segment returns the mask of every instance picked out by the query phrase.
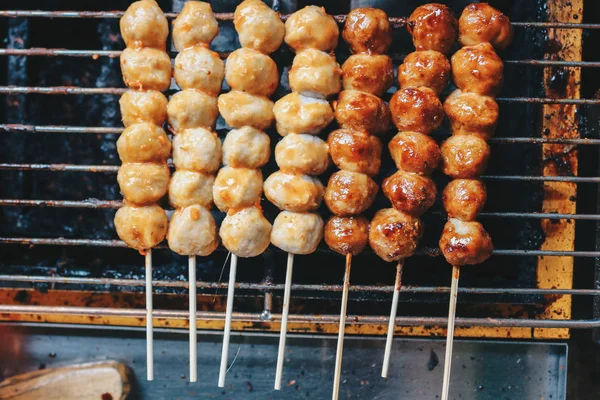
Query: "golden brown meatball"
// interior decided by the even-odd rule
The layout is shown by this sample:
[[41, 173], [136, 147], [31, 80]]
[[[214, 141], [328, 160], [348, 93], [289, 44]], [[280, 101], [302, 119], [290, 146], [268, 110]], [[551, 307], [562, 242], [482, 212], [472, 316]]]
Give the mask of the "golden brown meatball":
[[340, 127], [351, 130], [364, 131], [372, 135], [376, 135], [386, 133], [389, 127], [391, 118], [391, 114], [388, 105], [381, 99], [374, 95], [354, 90], [344, 90], [339, 95], [338, 100], [334, 103], [335, 113], [335, 117]]
[[299, 213], [286, 211], [282, 211], [275, 219], [271, 233], [271, 243], [282, 250], [294, 254], [312, 254], [316, 249], [323, 236], [323, 220], [318, 214], [312, 213]]
[[371, 222], [369, 232], [369, 243], [374, 252], [385, 261], [389, 262], [399, 260], [413, 255], [417, 247], [423, 233], [423, 227], [419, 218], [403, 213], [392, 208], [378, 210]]
[[240, 128], [246, 126], [250, 126], [260, 130], [268, 129], [272, 124], [274, 119], [273, 111], [274, 106], [273, 102], [264, 96], [257, 96], [246, 92], [238, 91], [232, 91], [218, 96], [218, 106], [220, 114], [228, 125], [234, 128]]
[[363, 251], [368, 242], [369, 226], [369, 220], [362, 216], [343, 217], [335, 216], [328, 220], [324, 229], [324, 239], [330, 249], [344, 255], [350, 254], [355, 255]]
[[413, 44], [418, 51], [425, 50], [434, 50], [448, 55], [456, 40], [457, 34], [457, 21], [452, 11], [446, 6], [442, 4], [432, 3], [418, 7], [409, 17], [407, 28], [413, 39]]
[[512, 28], [509, 19], [499, 11], [486, 3], [469, 4], [463, 11], [459, 19], [459, 41], [462, 46], [470, 46], [485, 42], [490, 42], [497, 50], [502, 50], [508, 46], [512, 40]]
[[196, 256], [208, 256], [218, 247], [219, 241], [215, 220], [209, 210], [199, 205], [192, 205], [181, 209], [175, 210], [171, 217], [167, 237], [169, 246], [171, 250], [181, 255]]
[[258, 169], [240, 168], [234, 168], [225, 166], [220, 169], [214, 183], [213, 190], [213, 199], [215, 204], [221, 211], [226, 212], [230, 209], [237, 209], [251, 206], [259, 203], [263, 188], [262, 172]]
[[125, 205], [116, 212], [114, 220], [114, 224], [119, 238], [125, 242], [128, 246], [138, 250], [141, 252], [154, 247], [164, 240], [167, 232], [168, 220], [165, 211], [157, 205], [143, 206]]
[[177, 169], [186, 170], [190, 170], [207, 173], [213, 173], [219, 168], [221, 157], [221, 142], [215, 133], [203, 128], [196, 128], [194, 129], [188, 129], [174, 136], [173, 141], [173, 163]]
[[339, 92], [341, 88], [341, 79], [342, 71], [339, 65], [333, 56], [320, 50], [309, 48], [298, 52], [294, 58], [289, 74], [289, 83], [290, 87], [294, 92], [298, 92], [303, 95], [325, 98]]
[[455, 266], [470, 265], [481, 263], [491, 256], [493, 249], [492, 239], [479, 222], [463, 222], [457, 219], [452, 218], [445, 224], [439, 244], [441, 250], [448, 263]]
[[308, 6], [290, 15], [285, 24], [285, 41], [294, 51], [298, 51], [309, 48], [313, 48], [327, 52], [331, 51], [337, 47], [339, 32], [338, 25], [332, 16], [328, 15], [323, 7], [312, 6]]
[[144, 163], [123, 163], [119, 170], [117, 177], [121, 192], [126, 200], [137, 205], [147, 205], [155, 203], [163, 197], [167, 192], [170, 174], [169, 168], [166, 164]]
[[215, 96], [220, 93], [225, 71], [224, 63], [220, 58], [218, 54], [205, 47], [196, 46], [185, 50], [177, 55], [174, 63], [173, 76], [178, 85], [182, 89], [196, 89], [210, 95]]
[[319, 175], [324, 173], [330, 165], [330, 161], [327, 144], [321, 139], [315, 136], [303, 134], [301, 135], [293, 134], [289, 134], [282, 139], [275, 147], [275, 160], [280, 169], [286, 171], [298, 174]]
[[218, 111], [217, 98], [202, 92], [192, 89], [188, 89], [176, 93], [170, 99], [167, 108], [168, 119], [171, 130], [178, 134], [186, 129], [202, 127], [209, 128], [214, 128], [218, 115]]
[[485, 42], [477, 45], [464, 47], [456, 52], [451, 59], [453, 79], [456, 86], [464, 92], [472, 92], [487, 96], [496, 97], [500, 91], [503, 83], [503, 64], [490, 43]]
[[169, 56], [163, 51], [151, 48], [144, 48], [136, 49], [126, 48], [122, 53], [120, 57], [120, 64], [124, 82], [130, 88], [138, 90], [152, 90], [163, 91], [169, 88], [171, 79], [171, 62]]
[[433, 204], [437, 194], [437, 190], [435, 184], [432, 179], [414, 173], [402, 171], [397, 171], [396, 173], [385, 179], [382, 185], [382, 189], [384, 194], [390, 201], [395, 209], [414, 216], [420, 216], [430, 208]]
[[382, 10], [374, 8], [357, 8], [348, 13], [342, 34], [343, 38], [350, 46], [352, 53], [382, 54], [386, 52], [391, 44], [392, 40], [392, 30], [386, 13]]
[[487, 166], [490, 155], [490, 147], [484, 140], [478, 137], [469, 135], [460, 135], [451, 137], [441, 144], [442, 163], [442, 172], [447, 175], [453, 178], [472, 178], [477, 177], [484, 173]]
[[244, 126], [242, 128], [231, 130], [226, 136], [222, 146], [223, 154], [223, 164], [236, 168], [260, 168], [268, 162], [271, 152], [269, 135], [249, 126]]
[[210, 4], [198, 1], [187, 1], [172, 25], [172, 33], [173, 43], [177, 51], [181, 52], [185, 49], [198, 45], [203, 45], [207, 48], [219, 32], [218, 23], [214, 15]]
[[438, 167], [441, 159], [441, 152], [435, 140], [428, 136], [417, 132], [399, 132], [389, 143], [389, 152], [398, 169], [423, 175], [431, 175], [434, 170]]
[[419, 88], [407, 88], [398, 90], [391, 98], [389, 106], [392, 114], [392, 120], [399, 131], [410, 131], [428, 134], [439, 127], [443, 121], [444, 113], [442, 104], [434, 91], [424, 86]]
[[256, 50], [245, 48], [240, 48], [231, 53], [228, 57], [225, 66], [225, 78], [228, 85], [234, 90], [245, 91], [256, 95], [271, 96], [277, 88], [279, 81], [279, 76], [276, 63], [268, 56]]
[[442, 200], [444, 207], [450, 218], [456, 218], [462, 221], [473, 221], [482, 210], [486, 200], [487, 196], [485, 184], [481, 180], [473, 179], [454, 179], [447, 185], [442, 194]]
[[174, 208], [183, 208], [194, 204], [198, 204], [209, 209], [213, 202], [213, 195], [212, 190], [215, 179], [214, 175], [193, 171], [180, 170], [175, 172], [171, 177], [168, 190], [169, 202]]
[[372, 94], [376, 96], [380, 97], [390, 88], [393, 83], [394, 77], [393, 66], [391, 58], [386, 55], [373, 55], [357, 54], [349, 57], [342, 65], [342, 82], [344, 90], [356, 90]]
[[278, 14], [260, 0], [246, 0], [237, 6], [234, 16], [234, 25], [239, 37], [242, 47], [251, 48], [266, 54], [270, 54], [279, 48], [283, 40], [285, 33], [285, 27]]
[[284, 136], [291, 133], [302, 134], [318, 134], [332, 122], [334, 118], [334, 113], [329, 103], [325, 100], [301, 95], [295, 91], [278, 100], [273, 107], [273, 112], [275, 116], [277, 130], [280, 135]]
[[403, 62], [398, 69], [398, 81], [401, 88], [414, 87], [427, 87], [433, 90], [439, 95], [447, 84], [451, 74], [451, 69], [449, 60], [440, 52], [430, 50], [428, 51], [416, 51], [406, 56]]
[[332, 213], [339, 216], [348, 216], [360, 214], [369, 208], [372, 204], [378, 191], [378, 185], [367, 175], [348, 171], [340, 170], [333, 174], [329, 180], [325, 193], [324, 200], [327, 206]]
[[380, 170], [382, 146], [381, 141], [376, 137], [365, 133], [340, 129], [333, 132], [329, 135], [328, 142], [331, 158], [338, 168], [349, 171], [362, 173], [371, 176], [377, 175]]
[[127, 47], [136, 48], [148, 47], [165, 50], [168, 33], [168, 22], [163, 12], [154, 0], [143, 0], [132, 3], [125, 12], [120, 21], [120, 25], [121, 35]]
[[457, 135], [464, 135], [466, 134], [475, 135], [487, 140], [494, 135], [497, 125], [499, 114], [499, 109], [498, 105], [492, 97], [479, 95], [481, 94], [463, 92], [458, 88], [449, 96], [444, 103], [444, 109], [450, 123], [452, 134]]
[[125, 129], [117, 141], [117, 150], [121, 161], [125, 163], [134, 162], [166, 162], [170, 156], [171, 150], [171, 143], [163, 129], [151, 123], [134, 124]]
[[280, 209], [298, 212], [312, 211], [317, 209], [321, 203], [325, 189], [319, 179], [308, 175], [301, 175], [277, 171], [269, 176], [264, 183], [264, 189], [265, 195], [269, 201]]
[[127, 90], [121, 97], [119, 101], [122, 120], [125, 127], [129, 126], [136, 123], [149, 122], [159, 126], [163, 125], [167, 118], [167, 105], [168, 101], [165, 95], [158, 91], [152, 90], [145, 91]]
[[270, 238], [272, 227], [268, 220], [264, 217], [260, 209], [256, 207], [249, 207], [229, 212], [222, 222], [219, 233], [225, 248], [239, 257], [245, 258], [258, 256], [266, 250], [270, 242]]

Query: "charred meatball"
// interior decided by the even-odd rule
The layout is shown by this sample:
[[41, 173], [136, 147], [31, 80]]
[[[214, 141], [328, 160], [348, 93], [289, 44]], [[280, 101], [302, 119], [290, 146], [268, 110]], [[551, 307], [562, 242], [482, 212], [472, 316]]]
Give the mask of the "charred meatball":
[[334, 103], [335, 113], [335, 117], [340, 127], [352, 130], [365, 131], [373, 135], [377, 135], [387, 132], [390, 124], [391, 114], [388, 106], [383, 100], [376, 96], [366, 93], [353, 90], [344, 90], [339, 95], [337, 102]]
[[343, 217], [333, 216], [326, 224], [324, 230], [324, 239], [330, 249], [344, 255], [349, 254], [355, 255], [363, 251], [368, 242], [369, 228], [369, 220], [362, 216]]
[[428, 51], [419, 51], [411, 53], [405, 57], [403, 62], [398, 69], [398, 81], [401, 88], [416, 87], [427, 87], [433, 90], [439, 95], [447, 84], [451, 74], [451, 69], [449, 60], [440, 52], [430, 50]]
[[333, 174], [328, 183], [325, 193], [324, 199], [327, 206], [332, 213], [339, 216], [348, 216], [360, 214], [369, 208], [372, 204], [378, 191], [378, 187], [374, 180], [367, 175], [360, 173], [341, 170]]
[[486, 3], [469, 4], [463, 11], [459, 19], [459, 41], [462, 46], [470, 46], [486, 42], [490, 42], [497, 50], [502, 50], [508, 46], [512, 40], [513, 33], [509, 19], [499, 11]]
[[453, 178], [470, 178], [477, 177], [484, 173], [487, 166], [490, 155], [490, 147], [484, 140], [476, 136], [464, 135], [460, 135], [451, 137], [441, 144], [442, 163], [442, 169], [443, 173]]
[[141, 252], [154, 247], [164, 240], [167, 232], [168, 220], [166, 213], [162, 208], [157, 205], [142, 206], [126, 205], [115, 212], [114, 224], [119, 238], [125, 242], [128, 246], [138, 250]]
[[382, 185], [383, 194], [391, 201], [393, 207], [399, 211], [416, 216], [420, 216], [430, 208], [433, 204], [437, 194], [437, 190], [435, 184], [432, 179], [414, 173], [402, 171], [397, 171], [396, 173], [385, 179]]
[[493, 136], [497, 126], [499, 115], [499, 109], [498, 105], [492, 97], [485, 96], [475, 93], [467, 93], [457, 89], [449, 96], [444, 103], [444, 109], [450, 123], [452, 133], [456, 135], [464, 135], [468, 134], [478, 136], [485, 140], [487, 140]]
[[373, 55], [357, 54], [349, 57], [342, 66], [342, 83], [344, 90], [356, 90], [374, 95], [380, 97], [390, 88], [393, 83], [394, 77], [393, 66], [391, 58], [386, 55]]
[[473, 179], [454, 179], [447, 185], [442, 194], [442, 200], [444, 207], [450, 218], [455, 218], [464, 221], [473, 221], [482, 210], [487, 197], [485, 184], [481, 180]]
[[382, 144], [378, 138], [363, 132], [356, 132], [348, 130], [340, 129], [331, 133], [328, 138], [329, 150], [333, 161], [339, 169], [361, 173], [371, 176], [378, 175], [380, 169], [381, 161]]
[[401, 212], [391, 208], [379, 210], [371, 221], [369, 232], [369, 244], [376, 254], [385, 261], [389, 262], [399, 260], [413, 255], [418, 245], [418, 243], [423, 233], [423, 227], [419, 218]]
[[500, 91], [503, 83], [503, 64], [490, 43], [485, 42], [477, 45], [464, 47], [456, 52], [451, 59], [453, 78], [455, 85], [464, 92], [471, 92], [486, 96], [496, 97]]
[[439, 244], [441, 250], [448, 263], [455, 266], [469, 265], [478, 264], [483, 262], [490, 257], [493, 251], [493, 246], [491, 238], [480, 223], [475, 221], [469, 222], [465, 222], [452, 218], [445, 224]]
[[417, 51], [426, 50], [434, 50], [446, 54], [450, 52], [456, 40], [458, 27], [457, 26], [457, 21], [453, 13], [447, 6], [441, 4], [433, 3], [418, 7], [409, 17], [407, 28], [413, 39], [413, 43]]
[[407, 88], [398, 90], [393, 96], [390, 101], [390, 107], [392, 115], [392, 120], [399, 131], [412, 131], [427, 134], [436, 129], [441, 125], [444, 115], [443, 107], [435, 92], [431, 89], [424, 87], [418, 88]]
[[386, 13], [382, 10], [374, 8], [355, 8], [347, 16], [342, 35], [343, 39], [348, 43], [353, 53], [381, 54], [386, 52], [390, 46], [392, 41], [392, 30]]
[[420, 133], [412, 132], [399, 132], [388, 144], [390, 154], [396, 165], [399, 170], [425, 175], [431, 175], [440, 163], [441, 157], [441, 152], [435, 140], [428, 136]]

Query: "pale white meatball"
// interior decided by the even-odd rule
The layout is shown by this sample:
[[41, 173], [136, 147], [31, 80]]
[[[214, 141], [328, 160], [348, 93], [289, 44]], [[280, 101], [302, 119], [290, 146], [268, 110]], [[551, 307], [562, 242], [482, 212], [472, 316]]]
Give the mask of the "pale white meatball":
[[166, 194], [168, 186], [170, 174], [169, 167], [165, 164], [143, 163], [125, 163], [120, 167], [117, 177], [121, 192], [127, 201], [140, 205], [146, 205], [155, 203], [159, 200]]
[[209, 4], [205, 2], [195, 1], [187, 1], [172, 25], [172, 33], [173, 43], [177, 51], [181, 52], [185, 49], [197, 45], [204, 45], [207, 47], [217, 35], [219, 31], [218, 23]]
[[337, 23], [332, 16], [328, 15], [323, 7], [312, 6], [308, 6], [290, 15], [285, 24], [285, 41], [293, 50], [298, 51], [308, 48], [314, 48], [324, 51], [331, 51], [337, 47], [339, 33], [339, 29]]
[[167, 99], [165, 95], [159, 91], [151, 90], [146, 91], [128, 90], [121, 97], [119, 101], [122, 120], [124, 126], [127, 127], [135, 123], [150, 122], [159, 126], [163, 125], [167, 118]]
[[146, 47], [150, 47], [164, 50], [166, 47], [166, 42], [168, 34], [168, 22], [163, 12], [154, 0], [143, 0], [132, 3], [125, 12], [120, 21], [120, 25], [121, 35], [127, 47], [137, 48]]
[[329, 125], [334, 120], [334, 113], [330, 105], [326, 100], [311, 97], [303, 96], [296, 92], [292, 92], [277, 101], [273, 109], [275, 117], [277, 130], [280, 135], [284, 136], [291, 133], [302, 134], [312, 134], [316, 135]]
[[273, 112], [274, 103], [265, 96], [258, 96], [248, 93], [240, 91], [230, 91], [230, 92], [220, 95], [218, 99], [218, 107], [220, 113], [228, 125], [235, 128], [240, 128], [244, 126], [250, 126], [262, 130], [269, 128], [272, 125], [274, 117]]
[[264, 188], [265, 194], [269, 201], [280, 209], [298, 212], [312, 211], [317, 209], [321, 203], [323, 198], [325, 188], [318, 178], [307, 175], [302, 175], [277, 171], [269, 176], [264, 183]]
[[196, 89], [211, 95], [215, 96], [219, 94], [224, 76], [224, 63], [220, 58], [218, 54], [206, 48], [197, 46], [192, 48], [187, 49], [176, 56], [174, 66], [173, 75], [180, 88], [185, 89]]
[[170, 155], [171, 151], [171, 144], [164, 130], [158, 126], [151, 123], [134, 124], [125, 129], [117, 141], [117, 151], [122, 162], [166, 162]]
[[328, 152], [328, 144], [318, 137], [304, 134], [300, 135], [296, 134], [291, 134], [284, 137], [275, 147], [275, 159], [280, 169], [286, 171], [298, 174], [320, 175], [324, 173], [331, 163]]
[[168, 190], [169, 202], [174, 208], [183, 208], [194, 204], [198, 204], [209, 209], [213, 201], [213, 195], [212, 190], [215, 179], [214, 175], [193, 171], [180, 170], [175, 172], [171, 177]]
[[225, 248], [239, 257], [245, 258], [258, 256], [266, 250], [270, 242], [270, 236], [272, 227], [268, 220], [264, 217], [260, 209], [256, 207], [248, 207], [229, 214], [223, 220], [219, 233]]
[[219, 167], [221, 156], [221, 142], [215, 133], [203, 128], [187, 129], [173, 138], [173, 163], [177, 169], [190, 170], [207, 173], [214, 173]]
[[122, 53], [120, 59], [120, 64], [124, 82], [130, 88], [142, 91], [151, 90], [163, 91], [169, 88], [171, 79], [171, 62], [169, 56], [163, 51], [151, 48], [146, 48], [136, 49], [126, 48]]
[[259, 203], [263, 188], [262, 172], [258, 169], [238, 168], [234, 168], [226, 166], [220, 169], [214, 183], [213, 190], [213, 197], [215, 204], [221, 211], [226, 212], [230, 209], [237, 209], [251, 206]]
[[279, 80], [279, 76], [276, 63], [267, 55], [263, 54], [256, 50], [245, 48], [240, 48], [231, 53], [228, 57], [225, 67], [225, 78], [228, 85], [234, 90], [245, 91], [256, 95], [271, 96], [277, 88]]
[[271, 153], [269, 136], [263, 132], [249, 126], [245, 126], [241, 128], [232, 130], [227, 134], [223, 143], [223, 164], [236, 168], [260, 168], [268, 162]]
[[294, 254], [309, 254], [315, 251], [323, 236], [323, 231], [324, 223], [322, 219], [318, 214], [312, 213], [299, 213], [283, 211], [275, 219], [271, 233], [271, 243], [282, 250]]
[[217, 233], [217, 227], [214, 218], [208, 209], [199, 205], [192, 205], [190, 206], [176, 210], [171, 217], [167, 237], [168, 243], [171, 250], [181, 255], [194, 256], [208, 256], [216, 249], [219, 243], [219, 239]]
[[293, 61], [292, 67], [289, 72], [289, 83], [292, 90], [304, 95], [324, 98], [339, 92], [341, 88], [341, 82], [342, 70], [334, 57], [327, 53], [311, 48], [298, 52]]
[[125, 205], [116, 212], [114, 220], [114, 224], [119, 238], [125, 242], [128, 246], [138, 250], [141, 252], [154, 247], [163, 241], [167, 232], [168, 220], [165, 211], [157, 205], [143, 206]]
[[242, 47], [251, 48], [266, 54], [270, 54], [279, 48], [283, 40], [285, 32], [285, 27], [277, 12], [271, 9], [260, 0], [244, 0], [236, 9], [234, 15], [234, 25], [239, 37]]
[[168, 103], [167, 110], [169, 124], [171, 128], [176, 134], [186, 129], [201, 127], [214, 128], [216, 120], [218, 116], [218, 109], [217, 98], [202, 92], [188, 89], [178, 92], [172, 96]]

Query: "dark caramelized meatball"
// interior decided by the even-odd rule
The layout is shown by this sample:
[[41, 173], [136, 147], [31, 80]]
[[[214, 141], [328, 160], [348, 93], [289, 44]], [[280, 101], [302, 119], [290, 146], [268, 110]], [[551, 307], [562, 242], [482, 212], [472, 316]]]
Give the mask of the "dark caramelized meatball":
[[405, 57], [403, 62], [398, 69], [398, 81], [401, 88], [414, 87], [427, 87], [433, 90], [438, 94], [444, 89], [448, 82], [451, 73], [449, 60], [442, 53], [432, 50], [430, 51], [419, 51], [411, 53]]
[[493, 251], [493, 245], [490, 236], [479, 222], [465, 222], [452, 218], [445, 224], [439, 244], [441, 250], [448, 263], [457, 266], [479, 264], [489, 258]]
[[349, 254], [355, 255], [363, 251], [368, 242], [369, 228], [369, 223], [368, 219], [362, 216], [345, 217], [333, 216], [326, 224], [324, 230], [324, 239], [330, 249], [344, 255]]
[[398, 169], [403, 171], [412, 172], [424, 175], [430, 175], [437, 167], [441, 159], [441, 152], [435, 140], [428, 136], [417, 132], [400, 132], [390, 141], [388, 147], [391, 155]]
[[338, 168], [349, 171], [362, 173], [371, 176], [377, 175], [380, 170], [382, 146], [381, 141], [376, 137], [363, 132], [357, 132], [341, 129], [331, 132], [328, 139], [329, 151], [332, 159]]
[[496, 97], [500, 91], [503, 83], [503, 64], [490, 43], [486, 42], [477, 45], [464, 47], [456, 52], [451, 59], [453, 79], [456, 86], [464, 92], [472, 92], [488, 96]]
[[437, 192], [435, 184], [431, 179], [414, 173], [402, 171], [397, 171], [396, 173], [385, 179], [382, 185], [383, 194], [391, 201], [393, 207], [398, 210], [414, 216], [420, 216], [430, 208], [434, 203]]
[[407, 28], [413, 39], [413, 44], [418, 51], [423, 50], [434, 50], [446, 54], [450, 51], [456, 40], [457, 34], [457, 21], [453, 13], [447, 6], [441, 4], [433, 3], [420, 6], [409, 16]]
[[387, 51], [392, 41], [392, 30], [386, 13], [382, 10], [374, 8], [357, 8], [348, 13], [342, 34], [343, 38], [350, 46], [353, 53], [381, 54]]
[[487, 197], [485, 184], [481, 180], [473, 179], [454, 179], [447, 185], [442, 194], [442, 200], [444, 207], [450, 218], [456, 218], [462, 221], [473, 221], [481, 211], [485, 203]]
[[439, 99], [434, 91], [424, 86], [419, 88], [407, 88], [398, 90], [393, 96], [390, 101], [390, 108], [392, 115], [392, 120], [399, 131], [412, 131], [427, 134], [439, 127], [443, 120], [444, 114], [443, 107]]
[[344, 90], [339, 94], [337, 102], [334, 102], [335, 113], [335, 117], [341, 128], [361, 131], [363, 130], [373, 135], [384, 133], [387, 131], [390, 124], [391, 114], [388, 106], [383, 100], [376, 96], [366, 93], [354, 90]]
[[389, 262], [405, 258], [411, 256], [415, 251], [423, 232], [423, 227], [419, 218], [403, 213], [392, 208], [378, 210], [371, 222], [369, 230], [369, 244], [376, 254], [385, 261]]
[[490, 42], [496, 49], [501, 50], [505, 48], [510, 44], [513, 34], [511, 25], [509, 19], [499, 11], [486, 3], [469, 4], [463, 11], [459, 20], [459, 41], [462, 46], [470, 46], [485, 42]]
[[357, 54], [349, 57], [342, 66], [342, 81], [343, 89], [348, 90], [354, 89], [380, 97], [390, 88], [393, 83], [394, 77], [393, 66], [391, 58], [386, 55], [373, 55]]
[[459, 88], [449, 96], [444, 103], [444, 110], [450, 122], [451, 130], [454, 135], [462, 135], [466, 134], [475, 135], [487, 140], [494, 135], [498, 121], [499, 111], [498, 105], [492, 97], [479, 95], [481, 94], [462, 92]]
[[328, 183], [325, 193], [324, 200], [327, 206], [333, 214], [340, 216], [349, 216], [359, 214], [363, 212], [371, 206], [378, 191], [378, 186], [368, 175], [349, 171], [340, 170], [333, 174]]
[[442, 163], [442, 169], [443, 173], [453, 178], [470, 178], [477, 177], [484, 173], [490, 156], [490, 147], [484, 140], [476, 136], [466, 135], [460, 135], [451, 137], [441, 144]]

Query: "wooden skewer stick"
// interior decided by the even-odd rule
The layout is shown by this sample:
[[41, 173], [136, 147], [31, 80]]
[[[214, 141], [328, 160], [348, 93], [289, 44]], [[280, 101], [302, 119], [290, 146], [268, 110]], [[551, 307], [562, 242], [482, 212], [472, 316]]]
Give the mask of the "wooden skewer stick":
[[334, 400], [338, 400], [339, 393], [342, 362], [343, 347], [346, 319], [347, 306], [349, 286], [350, 286], [350, 275], [352, 254], [346, 254], [346, 261], [341, 305], [340, 318], [338, 337], [336, 356], [334, 375], [334, 382], [332, 398]]
[[288, 252], [286, 275], [283, 304], [282, 309], [282, 315], [280, 333], [280, 337], [276, 370], [276, 374], [274, 388], [276, 390], [281, 390], [283, 363], [284, 365], [286, 339], [287, 327], [291, 292], [293, 269], [294, 254]]
[[154, 371], [153, 364], [154, 366], [153, 349], [153, 309], [152, 286], [152, 250], [148, 249], [145, 255], [145, 260], [146, 306], [146, 342], [147, 364], [147, 381], [154, 381]]
[[396, 273], [395, 283], [392, 302], [389, 321], [385, 349], [382, 371], [381, 375], [384, 379], [388, 377], [389, 366], [393, 341], [398, 304], [400, 289], [402, 284], [401, 282], [404, 260], [402, 259], [398, 261]]
[[229, 346], [232, 317], [234, 295], [238, 257], [234, 254], [231, 254], [230, 274], [229, 279], [227, 298], [226, 313], [224, 331], [222, 352], [218, 384], [218, 387], [225, 387], [225, 379], [227, 371], [228, 357], [228, 350]]
[[453, 344], [453, 340], [455, 323], [455, 319], [457, 300], [457, 292], [460, 273], [460, 268], [457, 266], [453, 266], [450, 298], [449, 305], [448, 323], [447, 330], [447, 336], [445, 358], [442, 393], [441, 400], [448, 400], [451, 369]]
[[190, 382], [197, 382], [197, 323], [196, 316], [197, 306], [196, 283], [196, 256], [189, 256], [189, 352]]

